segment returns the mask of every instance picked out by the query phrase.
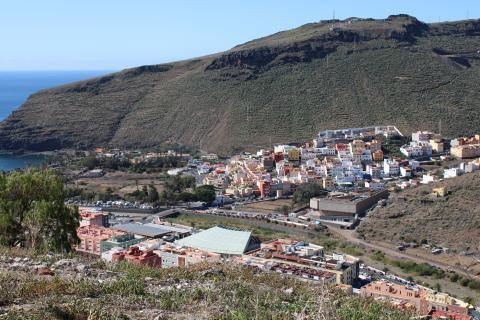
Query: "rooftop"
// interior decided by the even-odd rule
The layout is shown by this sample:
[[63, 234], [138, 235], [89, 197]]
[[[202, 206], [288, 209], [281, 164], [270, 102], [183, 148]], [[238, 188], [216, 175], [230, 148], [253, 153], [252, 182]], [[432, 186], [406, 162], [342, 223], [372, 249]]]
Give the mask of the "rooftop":
[[196, 248], [216, 253], [234, 255], [240, 255], [244, 253], [249, 243], [251, 236], [251, 232], [220, 226], [216, 226], [211, 228], [177, 241], [176, 243], [183, 246]]
[[153, 238], [162, 236], [171, 233], [189, 233], [191, 230], [170, 226], [161, 225], [150, 223], [145, 224], [135, 223], [128, 223], [126, 224], [121, 224], [113, 226], [112, 225], [112, 229], [123, 231], [129, 233], [140, 235]]

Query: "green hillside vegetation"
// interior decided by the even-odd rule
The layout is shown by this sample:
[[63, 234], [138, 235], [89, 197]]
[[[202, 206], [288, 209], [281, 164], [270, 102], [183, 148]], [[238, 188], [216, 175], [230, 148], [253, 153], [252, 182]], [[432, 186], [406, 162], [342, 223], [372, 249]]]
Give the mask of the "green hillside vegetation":
[[90, 148], [96, 146], [114, 146], [131, 148], [148, 147], [174, 142], [224, 154], [274, 143], [300, 141], [312, 138], [321, 129], [382, 124], [392, 124], [406, 132], [419, 129], [435, 130], [442, 119], [442, 132], [448, 136], [474, 133], [479, 130], [480, 68], [480, 20], [473, 20], [427, 25], [410, 16], [392, 16], [383, 20], [328, 21], [310, 24], [249, 42], [222, 53], [169, 64], [138, 67], [90, 80], [42, 91], [31, 96], [23, 106], [0, 124], [0, 149], [52, 150], [62, 148]]
[[[364, 219], [357, 229], [358, 235], [369, 240], [376, 240], [387, 241], [397, 244], [403, 242], [415, 242], [419, 244], [427, 243], [433, 246], [439, 246], [449, 248], [454, 252], [460, 253], [466, 251], [477, 253], [480, 249], [480, 208], [477, 203], [480, 196], [480, 173], [473, 173], [454, 178], [445, 180], [434, 185], [426, 185], [397, 193], [392, 194], [385, 207], [375, 210]], [[432, 196], [432, 187], [446, 187], [448, 194], [445, 198]]]
[[19, 246], [44, 251], [59, 251], [63, 252], [72, 250], [72, 245], [78, 241], [76, 230], [79, 225], [79, 218], [78, 209], [68, 207], [64, 204], [65, 194], [62, 178], [49, 171], [30, 170], [23, 172], [0, 173], [0, 245], [15, 247]]

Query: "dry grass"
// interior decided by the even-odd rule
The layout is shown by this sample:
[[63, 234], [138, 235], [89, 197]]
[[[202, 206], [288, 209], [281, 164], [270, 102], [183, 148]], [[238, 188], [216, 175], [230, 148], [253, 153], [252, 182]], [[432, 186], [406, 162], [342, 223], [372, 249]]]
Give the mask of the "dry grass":
[[340, 292], [311, 283], [271, 273], [259, 272], [252, 269], [230, 265], [199, 265], [185, 269], [155, 269], [123, 264], [113, 266], [106, 266], [119, 274], [115, 280], [100, 283], [92, 279], [67, 280], [57, 277], [41, 279], [18, 273], [0, 272], [0, 319], [155, 319], [182, 319], [186, 318], [207, 319], [339, 319], [343, 320], [368, 319], [408, 319], [408, 317], [382, 304], [352, 296], [347, 296]]

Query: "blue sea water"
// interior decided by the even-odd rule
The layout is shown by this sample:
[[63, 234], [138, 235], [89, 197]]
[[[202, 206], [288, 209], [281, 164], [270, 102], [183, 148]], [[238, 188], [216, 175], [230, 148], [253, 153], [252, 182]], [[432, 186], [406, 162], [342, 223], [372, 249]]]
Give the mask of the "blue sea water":
[[9, 154], [0, 154], [0, 170], [6, 171], [10, 171], [16, 169], [23, 169], [29, 167], [34, 167], [41, 166], [46, 159], [46, 155], [40, 154], [27, 154], [23, 155]]
[[[109, 71], [0, 71], [0, 121], [6, 118], [26, 100], [28, 96], [40, 90], [68, 83], [86, 79], [109, 73]], [[0, 154], [0, 170], [9, 170], [31, 166], [40, 165], [43, 161], [45, 156], [37, 155], [22, 155], [24, 156], [5, 154]]]

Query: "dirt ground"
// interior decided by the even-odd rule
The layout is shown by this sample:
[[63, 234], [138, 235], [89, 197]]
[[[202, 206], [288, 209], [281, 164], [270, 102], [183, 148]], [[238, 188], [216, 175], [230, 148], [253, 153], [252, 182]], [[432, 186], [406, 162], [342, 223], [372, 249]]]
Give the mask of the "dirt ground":
[[266, 213], [279, 212], [276, 210], [285, 205], [289, 207], [291, 207], [292, 203], [292, 199], [277, 199], [279, 200], [267, 201], [257, 202], [245, 205], [237, 206], [236, 210], [241, 210], [257, 212]]
[[116, 193], [123, 197], [127, 193], [131, 193], [137, 189], [137, 183], [140, 189], [144, 185], [150, 185], [152, 182], [160, 193], [163, 189], [163, 178], [157, 173], [152, 174], [144, 173], [131, 173], [118, 171], [106, 173], [103, 177], [95, 178], [81, 178], [76, 181], [69, 184], [70, 188], [77, 184], [79, 188], [82, 188], [89, 191], [100, 192], [104, 191], [109, 187]]

